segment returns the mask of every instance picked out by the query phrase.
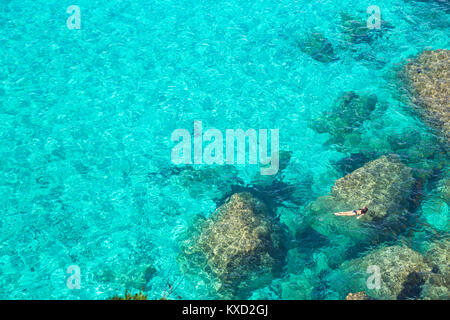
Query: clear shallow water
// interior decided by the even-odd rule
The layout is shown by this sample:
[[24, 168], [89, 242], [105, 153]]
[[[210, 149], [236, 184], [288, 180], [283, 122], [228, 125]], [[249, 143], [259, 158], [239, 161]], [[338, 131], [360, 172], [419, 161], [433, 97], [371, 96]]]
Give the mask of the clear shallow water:
[[[225, 196], [222, 184], [250, 183], [260, 168], [237, 166], [237, 179], [231, 179], [219, 170], [210, 180], [186, 184], [170, 169], [170, 133], [177, 128], [192, 130], [193, 120], [202, 120], [204, 128], [280, 128], [280, 149], [293, 151], [291, 162], [284, 172], [284, 182], [298, 186], [303, 199], [296, 209], [297, 218], [279, 215], [290, 226], [301, 223], [306, 204], [325, 193], [342, 173], [331, 164], [349, 155], [326, 145], [327, 136], [310, 129], [310, 121], [326, 110], [346, 91], [373, 93], [388, 106], [382, 118], [376, 120], [365, 133], [368, 151], [380, 149], [388, 135], [412, 128], [421, 134], [431, 134], [427, 126], [407, 110], [407, 104], [399, 98], [399, 89], [392, 79], [392, 70], [408, 58], [428, 48], [449, 48], [449, 16], [437, 4], [411, 1], [377, 1], [383, 19], [395, 26], [387, 35], [368, 44], [348, 44], [343, 35], [339, 13], [343, 11], [363, 19], [371, 1], [262, 1], [255, 3], [204, 1], [80, 1], [82, 30], [67, 30], [65, 9], [73, 3], [56, 1], [1, 1], [0, 6], [0, 213], [0, 299], [104, 299], [128, 289], [137, 290], [144, 287], [150, 298], [160, 298], [168, 276], [174, 281], [183, 278], [177, 263], [180, 242], [196, 215], [207, 216], [216, 209], [216, 200]], [[326, 64], [314, 60], [299, 49], [297, 39], [312, 30], [322, 32], [333, 45], [339, 60]], [[436, 198], [436, 190], [431, 183], [425, 190], [426, 201], [416, 212], [420, 220], [443, 232], [448, 232], [448, 205]], [[175, 293], [185, 299], [211, 299], [202, 279], [184, 278]], [[311, 258], [299, 259], [296, 263], [302, 269], [307, 268], [317, 292], [312, 298], [337, 298], [345, 292], [323, 293], [320, 288], [321, 275], [320, 259], [310, 268]], [[64, 284], [68, 265], [80, 265], [82, 277], [81, 290], [68, 290]], [[426, 246], [429, 230], [418, 229], [414, 244], [418, 248]], [[270, 288], [263, 287], [251, 297], [281, 298]], [[437, 201], [442, 214], [433, 214], [433, 201]]]

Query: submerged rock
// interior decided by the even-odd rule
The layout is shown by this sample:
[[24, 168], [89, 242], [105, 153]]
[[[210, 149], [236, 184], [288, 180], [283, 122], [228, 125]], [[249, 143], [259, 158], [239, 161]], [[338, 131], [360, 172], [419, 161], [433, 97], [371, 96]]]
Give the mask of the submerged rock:
[[409, 91], [412, 93], [413, 101], [419, 107], [418, 109], [424, 120], [431, 125], [440, 128], [448, 142], [450, 139], [450, 50], [436, 50], [432, 51], [424, 51], [417, 57], [406, 64], [400, 76], [406, 81]]
[[356, 18], [346, 13], [341, 13], [341, 17], [342, 25], [344, 29], [344, 33], [347, 41], [356, 44], [365, 42], [366, 43], [370, 43], [377, 38], [382, 37], [384, 33], [388, 30], [394, 28], [389, 22], [381, 20], [381, 25], [379, 29], [369, 29], [367, 26], [367, 21], [362, 19]]
[[432, 193], [422, 202], [421, 207], [421, 213], [423, 217], [429, 225], [438, 230], [445, 232], [450, 229], [449, 209], [450, 201], [450, 175], [446, 175], [437, 184], [436, 190]]
[[281, 297], [282, 300], [309, 300], [313, 299], [314, 289], [317, 284], [313, 274], [307, 270], [301, 274], [290, 274], [285, 278], [279, 281]]
[[333, 161], [333, 165], [343, 176], [361, 167], [368, 162], [374, 160], [380, 156], [380, 154], [373, 152], [360, 152], [356, 153], [351, 153], [349, 156], [334, 162]]
[[315, 33], [308, 34], [305, 39], [298, 42], [299, 48], [300, 46], [301, 51], [309, 55], [314, 59], [320, 62], [329, 63], [338, 60], [338, 57], [334, 54], [334, 50], [332, 45], [330, 41], [326, 38], [325, 38], [323, 34], [317, 32], [313, 32]]
[[353, 149], [353, 147], [361, 144], [362, 140], [361, 136], [364, 130], [363, 125], [366, 120], [370, 120], [371, 114], [375, 111], [377, 104], [377, 97], [374, 95], [359, 95], [351, 91], [343, 94], [334, 104], [331, 111], [323, 113], [320, 117], [314, 120], [312, 124], [312, 128], [319, 133], [329, 133], [331, 136], [327, 143], [335, 145], [338, 149], [349, 150]]
[[360, 127], [364, 121], [370, 118], [370, 114], [374, 111], [377, 103], [377, 98], [375, 95], [361, 96], [352, 91], [343, 94], [336, 102], [332, 108], [331, 112], [326, 112], [319, 118], [315, 120], [314, 127], [315, 130], [321, 133], [328, 132], [335, 135], [335, 132], [340, 133], [342, 129], [345, 132], [351, 131], [356, 128]]
[[427, 130], [421, 131], [407, 127], [406, 129], [388, 136], [387, 139], [391, 148], [392, 152], [400, 156], [405, 163], [412, 168], [418, 169], [422, 178], [428, 178], [432, 175], [434, 170], [439, 170], [445, 167], [448, 160], [448, 156], [445, 151], [445, 146], [440, 143], [439, 137]]
[[439, 192], [440, 195], [443, 201], [447, 203], [450, 203], [450, 170], [445, 177], [440, 181], [438, 186]]
[[[447, 0], [412, 0], [414, 1], [430, 3], [435, 3], [440, 6], [446, 13], [450, 13], [450, 2]], [[434, 13], [432, 9], [431, 12], [433, 12]]]
[[351, 15], [345, 13], [341, 13], [341, 19], [342, 25], [344, 29], [344, 33], [346, 36], [346, 40], [352, 43], [370, 42], [374, 39], [370, 37], [370, 29], [367, 28], [367, 24], [364, 20], [352, 17]]
[[333, 237], [327, 237], [319, 233], [310, 227], [299, 232], [293, 244], [295, 246], [287, 252], [286, 263], [284, 268], [285, 272], [296, 274], [301, 273], [303, 268], [307, 267], [316, 274], [320, 274], [330, 269], [335, 269], [350, 256], [353, 256], [356, 243], [349, 238], [343, 235], [333, 235]]
[[450, 268], [449, 264], [450, 254], [450, 238], [433, 242], [430, 246], [428, 251], [425, 253], [425, 257], [430, 266], [431, 271], [423, 287], [421, 294], [423, 299], [438, 300], [450, 300]]
[[[361, 291], [365, 291], [369, 297], [382, 300], [392, 300], [399, 299], [414, 298], [414, 296], [408, 296], [407, 293], [420, 293], [424, 278], [429, 271], [429, 267], [421, 254], [409, 248], [395, 245], [397, 246], [384, 247], [374, 250], [362, 257], [344, 262], [337, 272], [333, 273], [329, 278], [330, 286], [342, 286], [339, 290], [350, 292]], [[376, 289], [376, 283], [372, 282], [372, 278], [376, 276], [376, 270], [379, 270], [380, 280], [380, 287]], [[368, 283], [371, 284], [369, 288]]]
[[188, 192], [191, 197], [196, 199], [207, 195], [212, 198], [219, 199], [225, 194], [230, 192], [231, 188], [230, 186], [239, 182], [238, 177], [238, 173], [235, 167], [230, 165], [197, 167], [192, 165], [186, 165], [184, 166], [176, 167], [176, 173], [174, 176], [177, 183]]
[[392, 156], [383, 156], [378, 159], [370, 162], [355, 171], [336, 181], [332, 189], [332, 196], [344, 202], [352, 208], [365, 205], [370, 209], [364, 218], [366, 221], [381, 219], [391, 214], [399, 214], [403, 209], [407, 207], [407, 200], [413, 186], [414, 182], [410, 169], [404, 165], [396, 158]]
[[425, 282], [429, 272], [420, 272], [414, 271], [409, 273], [407, 277], [403, 283], [403, 287], [401, 291], [397, 296], [397, 300], [404, 300], [419, 299], [421, 294], [423, 285]]
[[124, 264], [112, 263], [108, 261], [105, 267], [97, 272], [96, 277], [100, 279], [105, 282], [116, 283], [128, 289], [140, 289], [145, 286], [148, 281], [155, 275], [157, 271], [153, 265], [149, 264], [144, 264], [134, 261], [128, 264]]
[[[329, 195], [321, 197], [311, 204], [309, 211], [308, 218], [313, 229], [324, 235], [331, 236], [337, 234], [343, 234], [357, 240], [370, 238], [377, 230], [372, 227], [376, 224], [379, 230], [381, 224], [385, 224], [385, 229], [390, 224], [395, 223], [397, 219], [409, 205], [408, 200], [412, 193], [415, 180], [411, 173], [411, 169], [405, 166], [395, 156], [382, 156], [336, 181]], [[333, 212], [348, 211], [361, 208], [366, 205], [370, 211], [360, 219], [353, 217], [334, 216]]]
[[273, 274], [277, 272], [284, 259], [285, 251], [283, 244], [283, 232], [280, 224], [270, 213], [265, 204], [250, 194], [245, 192], [235, 194], [212, 215], [199, 226], [199, 232], [184, 246], [184, 254], [187, 261], [194, 264], [197, 269], [202, 269], [216, 280], [214, 286], [220, 296], [229, 298], [242, 295], [250, 289], [272, 280]]
[[352, 50], [352, 55], [355, 60], [361, 63], [368, 68], [374, 68], [378, 70], [382, 69], [387, 65], [388, 61], [380, 55], [378, 55], [372, 51], [370, 45], [367, 49], [367, 47], [363, 48], [359, 48], [355, 50]]
[[364, 291], [360, 291], [362, 292], [350, 293], [346, 296], [345, 300], [372, 300]]
[[449, 202], [444, 202], [438, 197], [432, 195], [424, 200], [421, 206], [421, 213], [428, 225], [440, 231], [445, 232], [450, 229], [449, 210]]
[[[259, 171], [256, 175], [252, 178], [251, 185], [257, 185], [261, 188], [270, 188], [273, 184], [281, 181], [283, 177], [283, 171], [288, 167], [292, 157], [292, 151], [280, 150], [279, 153], [279, 167], [278, 172], [274, 175], [261, 175]], [[271, 165], [264, 165], [261, 167], [268, 167]]]

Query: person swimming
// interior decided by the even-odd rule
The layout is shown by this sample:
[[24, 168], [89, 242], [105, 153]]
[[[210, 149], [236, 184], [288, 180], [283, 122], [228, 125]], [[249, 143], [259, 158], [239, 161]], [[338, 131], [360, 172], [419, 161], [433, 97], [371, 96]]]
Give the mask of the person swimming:
[[356, 210], [349, 211], [343, 212], [338, 212], [334, 213], [334, 215], [339, 216], [357, 216], [357, 219], [359, 219], [366, 214], [368, 210], [367, 206], [364, 206], [363, 208]]

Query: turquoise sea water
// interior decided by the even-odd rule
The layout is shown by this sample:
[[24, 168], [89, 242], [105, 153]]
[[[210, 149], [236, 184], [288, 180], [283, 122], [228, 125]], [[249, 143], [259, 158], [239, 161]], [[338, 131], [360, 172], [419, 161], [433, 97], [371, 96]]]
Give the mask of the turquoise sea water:
[[[409, 58], [427, 49], [449, 49], [450, 19], [444, 3], [399, 0], [285, 1], [172, 1], [35, 1], [1, 0], [0, 8], [0, 299], [105, 299], [128, 290], [143, 290], [152, 298], [160, 298], [168, 281], [179, 284], [173, 297], [185, 299], [214, 299], [202, 278], [184, 277], [179, 267], [180, 243], [197, 215], [211, 215], [233, 185], [246, 185], [258, 179], [259, 166], [236, 166], [236, 176], [221, 168], [211, 167], [212, 173], [197, 179], [179, 173], [170, 162], [172, 131], [179, 128], [193, 129], [193, 120], [201, 120], [204, 128], [280, 129], [280, 150], [292, 151], [292, 158], [283, 173], [283, 182], [296, 188], [297, 201], [276, 194], [280, 201], [273, 208], [293, 233], [302, 223], [306, 208], [311, 201], [328, 193], [335, 180], [344, 174], [335, 164], [351, 154], [327, 144], [328, 136], [311, 130], [311, 120], [328, 110], [345, 91], [375, 94], [387, 110], [365, 127], [366, 153], [383, 150], [388, 137], [411, 129], [419, 136], [435, 135], [409, 108], [394, 77], [395, 69]], [[439, 199], [434, 181], [429, 181], [423, 190], [422, 203], [413, 213], [420, 223], [414, 229], [412, 245], [418, 250], [425, 247], [437, 230], [441, 238], [449, 231], [448, 204]], [[342, 11], [365, 21], [367, 7], [374, 4], [380, 7], [382, 16], [393, 27], [369, 43], [349, 43], [345, 37], [340, 16]], [[346, 293], [326, 284], [323, 279], [333, 269], [314, 256], [301, 256], [280, 276], [287, 279], [295, 272], [306, 272], [313, 288], [305, 299], [345, 298]], [[320, 32], [332, 43], [337, 60], [328, 64], [315, 60], [300, 50], [298, 40], [310, 32]], [[71, 290], [66, 287], [66, 268], [71, 265], [80, 266], [81, 290]], [[81, 30], [68, 30], [66, 8], [73, 4], [81, 7]], [[264, 284], [246, 298], [282, 298], [276, 288]], [[283, 215], [283, 202], [289, 203], [293, 215]], [[415, 145], [405, 139], [406, 149]], [[420, 168], [424, 163], [416, 160], [415, 165]]]

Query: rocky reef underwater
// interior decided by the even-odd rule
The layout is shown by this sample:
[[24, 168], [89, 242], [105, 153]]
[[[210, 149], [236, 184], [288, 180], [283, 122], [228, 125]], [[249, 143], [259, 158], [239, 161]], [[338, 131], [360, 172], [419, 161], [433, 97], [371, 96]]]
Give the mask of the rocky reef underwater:
[[[146, 300], [259, 299], [353, 300], [358, 299], [449, 299], [450, 107], [450, 8], [448, 0], [378, 0], [376, 4], [361, 0], [192, 1], [188, 0], [146, 1], [80, 1], [82, 29], [69, 29], [64, 1], [0, 1], [0, 118], [0, 215], [0, 299]], [[223, 159], [229, 160], [226, 131], [241, 129], [260, 138], [262, 130], [279, 137], [279, 170], [273, 175], [261, 175], [266, 167], [252, 161], [199, 162], [196, 145], [210, 152], [220, 141], [205, 133], [212, 128], [222, 133]], [[182, 131], [183, 144], [190, 138], [192, 153], [193, 164], [177, 164], [172, 157], [175, 145], [173, 134]], [[335, 216], [336, 212], [350, 212], [367, 207], [365, 216]], [[375, 4], [381, 15], [378, 28], [373, 12]], [[66, 281], [80, 275], [78, 287]]]
[[[217, 203], [217, 209], [208, 215], [200, 215], [184, 236], [178, 261], [186, 276], [200, 278], [209, 289], [208, 296], [224, 299], [367, 299], [450, 299], [448, 256], [450, 251], [448, 209], [450, 198], [450, 184], [448, 147], [450, 128], [450, 50], [425, 51], [405, 62], [396, 72], [396, 82], [413, 112], [429, 126], [430, 135], [419, 135], [409, 132], [387, 137], [380, 143], [374, 144], [363, 137], [366, 126], [376, 126], [378, 119], [387, 107], [373, 94], [346, 92], [335, 103], [330, 110], [311, 122], [311, 129], [326, 136], [325, 145], [350, 155], [333, 165], [343, 176], [336, 180], [329, 193], [309, 200], [306, 180], [296, 185], [284, 182], [283, 170], [290, 165], [290, 154], [285, 151], [283, 165], [278, 176], [256, 180], [245, 187], [241, 181], [235, 185], [219, 184], [218, 194], [224, 196]], [[335, 58], [329, 43], [319, 34], [314, 34], [307, 40], [310, 45], [305, 51], [315, 59], [324, 63], [331, 63]], [[229, 178], [233, 176], [232, 168], [188, 169], [196, 173], [187, 181], [181, 178], [187, 190], [196, 188], [192, 177], [215, 177], [227, 170]], [[366, 205], [369, 210], [362, 218], [334, 216], [334, 212], [358, 209]], [[370, 267], [375, 269], [380, 275], [378, 288], [368, 285]], [[351, 41], [370, 41], [371, 38], [359, 34], [352, 37]], [[431, 198], [423, 198], [424, 189], [432, 189], [436, 191]], [[217, 174], [208, 170], [221, 170]], [[356, 27], [350, 23], [347, 28]], [[424, 209], [431, 206], [433, 210]]]

